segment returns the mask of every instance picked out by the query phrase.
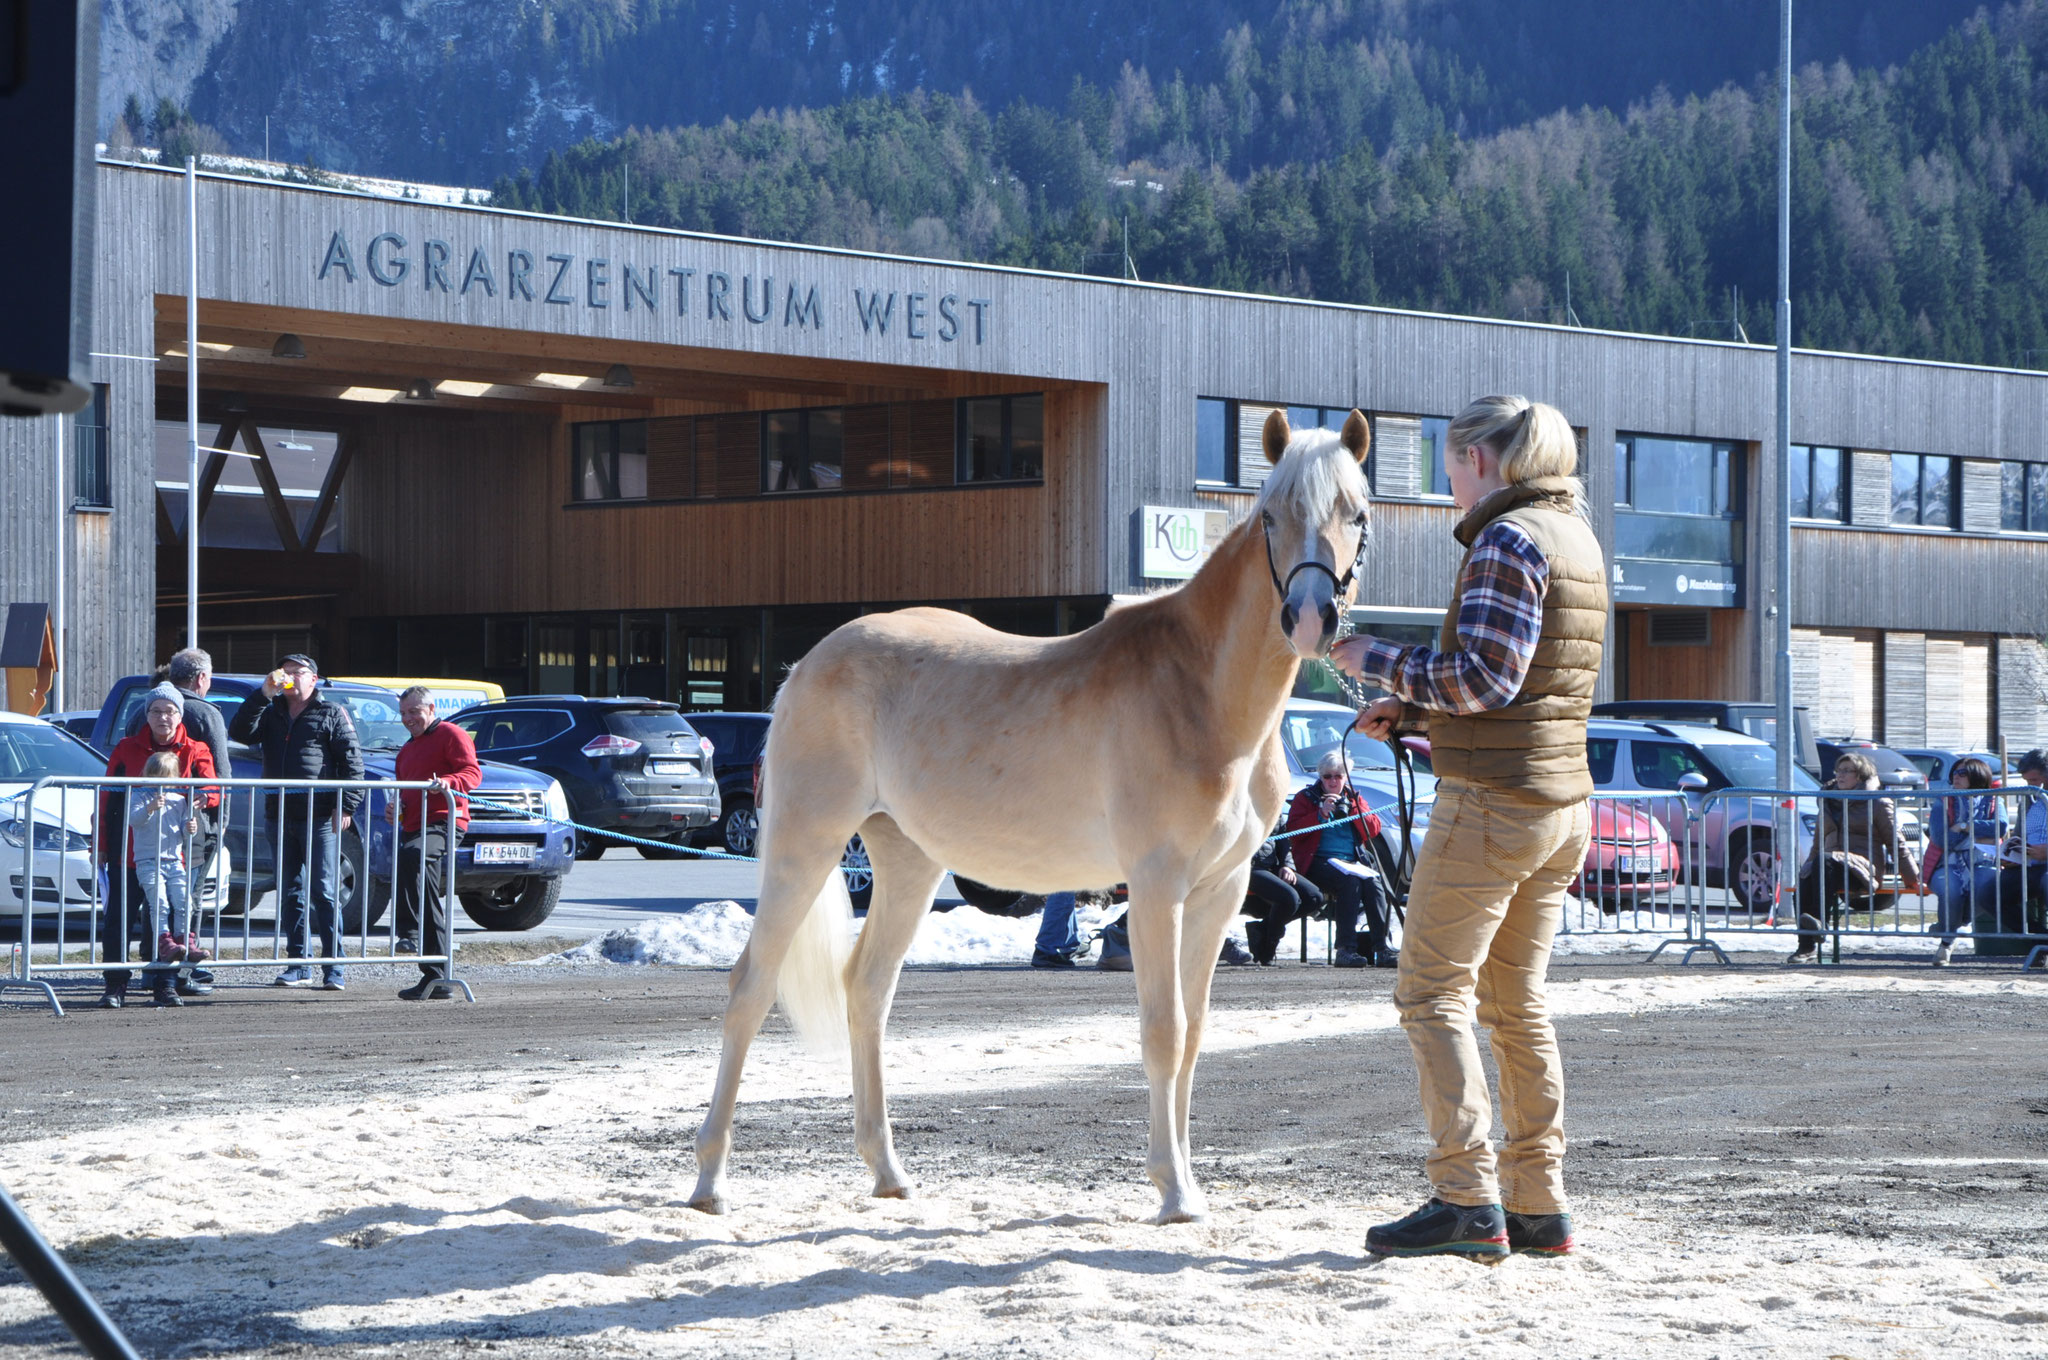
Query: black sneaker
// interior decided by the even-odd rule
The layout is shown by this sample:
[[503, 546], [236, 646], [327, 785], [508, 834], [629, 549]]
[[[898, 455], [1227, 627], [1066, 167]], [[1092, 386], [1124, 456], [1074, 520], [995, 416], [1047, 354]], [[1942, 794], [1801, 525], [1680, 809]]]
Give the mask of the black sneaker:
[[1070, 969], [1076, 967], [1076, 961], [1071, 954], [1035, 949], [1031, 961], [1031, 967], [1039, 969]]
[[397, 994], [400, 999], [410, 1001], [452, 999], [454, 989], [452, 984], [442, 979], [424, 979], [411, 986], [400, 990]]
[[1245, 946], [1233, 937], [1226, 936], [1220, 950], [1219, 959], [1220, 964], [1232, 966], [1242, 966], [1254, 964], [1255, 960]]
[[[210, 982], [200, 980], [196, 974], [190, 977], [180, 976], [175, 985], [175, 991], [179, 996], [194, 997], [210, 995], [216, 990]], [[211, 977], [210, 973], [206, 976]]]
[[1566, 1213], [1535, 1215], [1508, 1212], [1506, 1216], [1508, 1242], [1511, 1252], [1563, 1257], [1573, 1249], [1573, 1233], [1570, 1215]]
[[1334, 952], [1332, 959], [1332, 966], [1337, 968], [1360, 969], [1367, 967], [1371, 960], [1351, 948], [1339, 947]]
[[1433, 1197], [1415, 1212], [1395, 1222], [1372, 1227], [1367, 1233], [1366, 1250], [1380, 1255], [1403, 1256], [1455, 1254], [1492, 1262], [1506, 1257], [1510, 1250], [1504, 1211], [1500, 1205], [1458, 1206]]

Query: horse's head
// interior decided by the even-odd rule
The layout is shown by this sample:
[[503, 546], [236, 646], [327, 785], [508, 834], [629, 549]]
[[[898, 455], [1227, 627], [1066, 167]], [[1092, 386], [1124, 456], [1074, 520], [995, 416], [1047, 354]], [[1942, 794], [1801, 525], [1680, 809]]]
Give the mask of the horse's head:
[[1323, 656], [1337, 635], [1342, 610], [1354, 595], [1356, 571], [1363, 559], [1370, 532], [1370, 498], [1362, 466], [1370, 448], [1370, 431], [1362, 414], [1353, 409], [1339, 434], [1319, 429], [1292, 433], [1282, 410], [1270, 413], [1262, 430], [1263, 449], [1272, 467], [1256, 506], [1274, 585], [1281, 599], [1280, 624], [1294, 653], [1303, 659]]

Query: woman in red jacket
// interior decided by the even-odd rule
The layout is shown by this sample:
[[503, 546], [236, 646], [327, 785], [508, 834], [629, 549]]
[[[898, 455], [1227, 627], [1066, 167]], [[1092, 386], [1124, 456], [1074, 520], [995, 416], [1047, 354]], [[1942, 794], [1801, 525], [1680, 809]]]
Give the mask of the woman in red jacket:
[[[126, 964], [134, 925], [147, 920], [147, 897], [135, 867], [134, 849], [128, 831], [128, 790], [117, 788], [102, 792], [98, 823], [99, 858], [107, 871], [108, 890], [101, 932], [103, 959]], [[109, 777], [145, 777], [145, 767], [153, 755], [166, 752], [176, 757], [180, 777], [200, 779], [217, 776], [209, 747], [188, 735], [183, 724], [184, 696], [166, 682], [149, 691], [143, 728], [115, 745], [106, 772]], [[181, 996], [206, 994], [212, 987], [163, 971], [154, 976], [153, 1000], [163, 1006], [182, 1006]], [[113, 1009], [123, 1005], [132, 974], [124, 968], [107, 971], [100, 1006]], [[198, 789], [195, 806], [217, 808], [221, 794], [217, 786]], [[192, 889], [195, 907], [202, 887], [195, 883]]]
[[[1367, 809], [1350, 781], [1348, 759], [1340, 746], [1325, 754], [1318, 763], [1318, 782], [1298, 792], [1289, 807], [1286, 831], [1302, 833], [1291, 838], [1293, 860], [1323, 893], [1336, 924], [1335, 967], [1397, 966], [1398, 955], [1386, 947], [1388, 908], [1370, 844], [1382, 829], [1381, 818]], [[1358, 948], [1357, 931], [1361, 906], [1369, 917], [1365, 949]], [[1372, 870], [1369, 878], [1353, 869]], [[1322, 824], [1334, 821], [1339, 825], [1322, 828]]]

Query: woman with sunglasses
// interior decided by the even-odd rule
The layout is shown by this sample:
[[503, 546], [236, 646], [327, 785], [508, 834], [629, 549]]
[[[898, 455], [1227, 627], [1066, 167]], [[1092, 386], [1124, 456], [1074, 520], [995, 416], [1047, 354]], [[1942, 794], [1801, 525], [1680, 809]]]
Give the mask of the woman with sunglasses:
[[[1348, 760], [1340, 745], [1319, 759], [1317, 782], [1300, 791], [1290, 805], [1285, 830], [1301, 833], [1290, 838], [1294, 863], [1306, 866], [1305, 875], [1323, 894], [1336, 929], [1335, 967], [1398, 966], [1398, 954], [1386, 948], [1388, 909], [1370, 844], [1381, 832], [1381, 818], [1367, 810], [1350, 781]], [[1359, 948], [1358, 919], [1362, 909], [1368, 917], [1364, 949]]]

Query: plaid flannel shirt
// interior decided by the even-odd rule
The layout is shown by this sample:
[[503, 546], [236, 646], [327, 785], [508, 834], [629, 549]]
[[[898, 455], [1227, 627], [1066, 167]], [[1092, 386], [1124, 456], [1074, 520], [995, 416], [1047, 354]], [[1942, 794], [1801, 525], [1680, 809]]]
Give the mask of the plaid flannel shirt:
[[1456, 627], [1460, 650], [1447, 652], [1368, 637], [1354, 660], [1355, 673], [1418, 709], [1467, 714], [1502, 708], [1518, 695], [1529, 670], [1541, 632], [1543, 604], [1549, 580], [1549, 562], [1519, 524], [1496, 519], [1474, 541], [1465, 570]]

